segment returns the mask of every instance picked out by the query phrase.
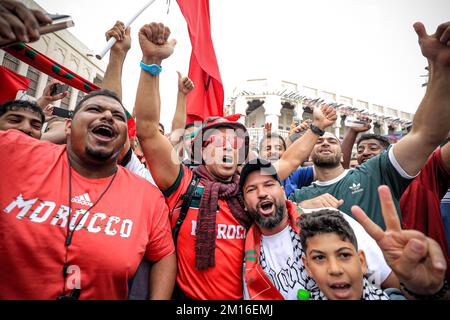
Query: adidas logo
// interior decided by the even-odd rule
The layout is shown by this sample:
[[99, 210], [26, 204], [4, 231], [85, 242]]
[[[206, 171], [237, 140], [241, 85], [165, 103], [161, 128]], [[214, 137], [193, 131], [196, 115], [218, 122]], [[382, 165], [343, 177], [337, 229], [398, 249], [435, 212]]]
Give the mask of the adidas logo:
[[361, 188], [360, 183], [355, 184], [354, 182], [349, 188], [352, 192], [352, 194], [359, 193], [359, 192], [363, 192], [365, 190]]
[[73, 197], [71, 201], [74, 203], [76, 203], [87, 206], [91, 206], [93, 205], [90, 198], [88, 193], [85, 193], [85, 194], [78, 196]]

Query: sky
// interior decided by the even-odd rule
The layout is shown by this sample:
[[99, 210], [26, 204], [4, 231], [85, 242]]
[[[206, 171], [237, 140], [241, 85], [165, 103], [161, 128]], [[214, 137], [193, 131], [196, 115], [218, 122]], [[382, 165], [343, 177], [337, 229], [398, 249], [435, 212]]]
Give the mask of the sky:
[[[412, 24], [417, 21], [423, 22], [429, 34], [434, 33], [438, 25], [450, 20], [450, 0], [444, 0], [230, 0], [210, 0], [212, 37], [225, 90], [225, 103], [232, 94], [233, 90], [247, 79], [270, 78], [280, 79], [410, 112], [415, 112], [425, 92], [421, 86], [424, 81], [426, 59], [422, 56]], [[132, 111], [140, 72], [139, 63], [142, 56], [136, 34], [142, 25], [155, 21], [169, 25], [172, 35], [178, 41], [174, 54], [162, 63], [161, 86], [161, 122], [169, 129], [175, 109], [177, 88], [177, 69], [184, 74], [188, 73], [191, 48], [186, 23], [175, 0], [170, 0], [169, 13], [167, 0], [156, 0], [131, 26], [132, 46], [125, 62], [123, 77], [123, 100], [128, 110]], [[126, 21], [145, 4], [147, 0], [114, 1], [110, 0], [36, 0], [43, 8], [52, 13], [71, 14], [76, 27], [67, 29], [95, 52], [99, 52], [106, 42], [103, 34], [118, 20]], [[107, 63], [108, 55], [102, 59]]]

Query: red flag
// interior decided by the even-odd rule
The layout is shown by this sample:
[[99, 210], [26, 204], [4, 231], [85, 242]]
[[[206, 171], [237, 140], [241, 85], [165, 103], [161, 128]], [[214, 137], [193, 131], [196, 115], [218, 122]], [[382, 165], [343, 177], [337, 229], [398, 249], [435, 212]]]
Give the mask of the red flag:
[[186, 110], [187, 116], [186, 123], [194, 122], [199, 120], [199, 118], [203, 121], [207, 118], [213, 116], [223, 116], [224, 91], [217, 61], [212, 41], [210, 19], [209, 0], [198, 0], [194, 1], [186, 0], [177, 0], [182, 13], [187, 21], [188, 29], [192, 47], [189, 71], [189, 77], [195, 84], [194, 90], [187, 96], [187, 101]]
[[27, 90], [29, 85], [30, 80], [16, 73], [5, 67], [0, 66], [0, 82], [1, 86], [0, 95], [0, 104], [10, 100], [14, 100], [16, 98], [18, 90]]
[[[38, 70], [75, 88], [83, 92], [88, 93], [95, 90], [99, 90], [100, 87], [90, 82], [48, 57], [31, 47], [23, 43], [19, 43], [3, 49], [5, 51], [9, 53], [18, 59], [32, 66]], [[134, 119], [129, 112], [125, 110], [127, 118], [128, 132], [130, 139], [136, 135], [136, 127]], [[27, 87], [28, 89], [28, 82]]]

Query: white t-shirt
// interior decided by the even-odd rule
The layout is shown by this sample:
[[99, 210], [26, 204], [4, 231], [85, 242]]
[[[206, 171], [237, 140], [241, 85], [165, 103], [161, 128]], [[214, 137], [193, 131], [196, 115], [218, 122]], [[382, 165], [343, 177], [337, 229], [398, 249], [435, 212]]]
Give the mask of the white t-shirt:
[[134, 173], [142, 177], [148, 181], [152, 184], [157, 187], [151, 174], [144, 164], [141, 163], [138, 158], [135, 154], [136, 153], [132, 152], [132, 155], [130, 160], [126, 166], [125, 167], [125, 168]]

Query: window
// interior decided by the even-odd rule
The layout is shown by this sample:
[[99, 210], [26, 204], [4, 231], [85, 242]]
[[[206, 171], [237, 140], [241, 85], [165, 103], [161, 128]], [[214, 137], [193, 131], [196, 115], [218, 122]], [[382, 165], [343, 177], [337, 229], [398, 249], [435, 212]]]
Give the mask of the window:
[[73, 88], [69, 86], [68, 92], [69, 91], [68, 95], [61, 100], [61, 104], [60, 107], [68, 110], [70, 105], [71, 95]]
[[26, 77], [27, 78], [30, 80], [29, 85], [29, 89], [28, 87], [27, 93], [29, 96], [36, 97], [37, 91], [36, 93], [37, 88], [38, 80], [39, 82], [40, 73], [39, 71], [31, 66], [29, 66]]
[[17, 72], [19, 64], [20, 63], [18, 59], [11, 55], [7, 53], [5, 53], [2, 65], [7, 68], [15, 72]]

